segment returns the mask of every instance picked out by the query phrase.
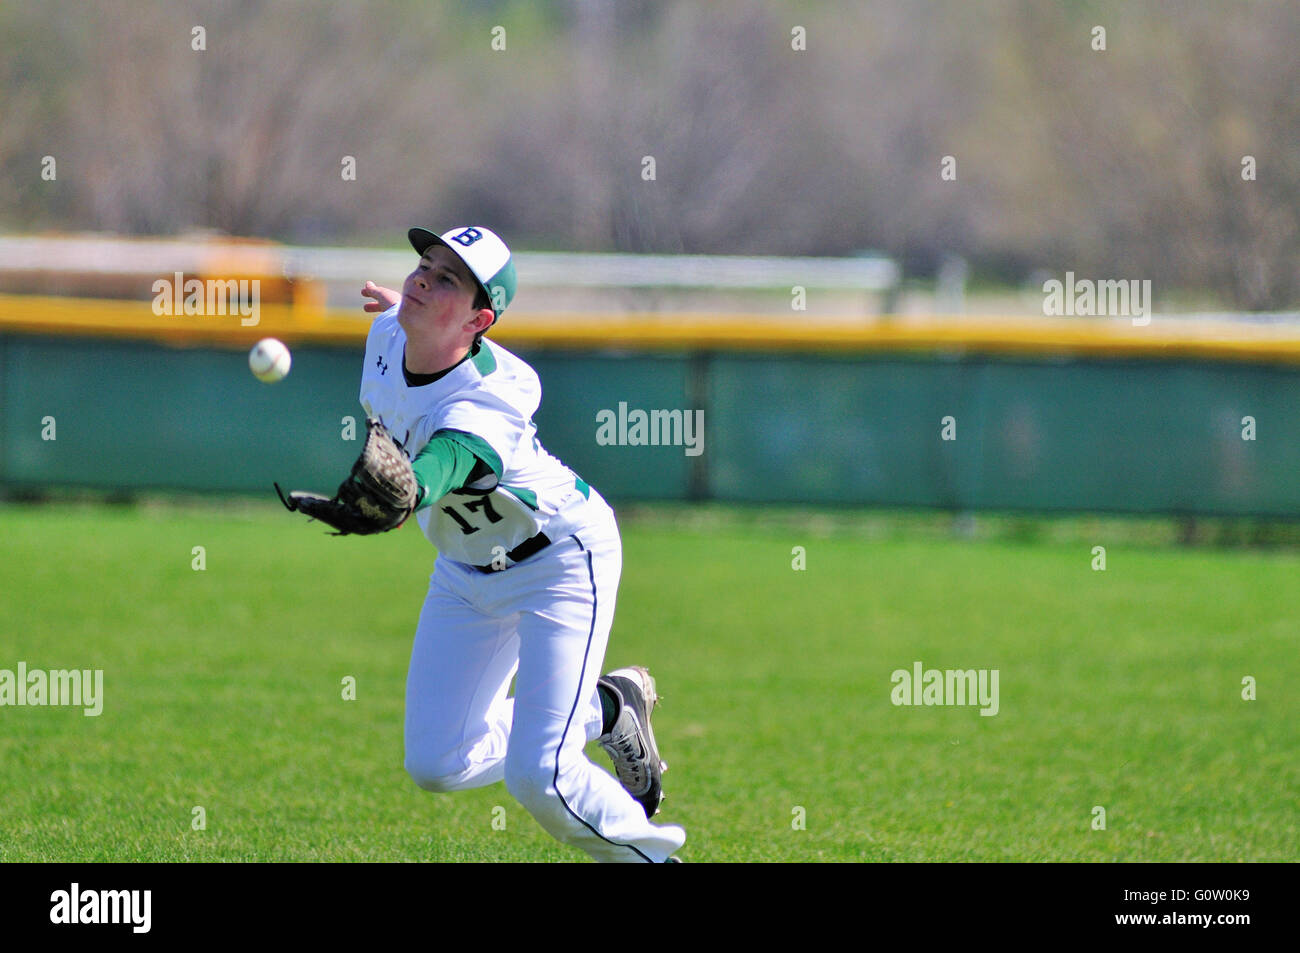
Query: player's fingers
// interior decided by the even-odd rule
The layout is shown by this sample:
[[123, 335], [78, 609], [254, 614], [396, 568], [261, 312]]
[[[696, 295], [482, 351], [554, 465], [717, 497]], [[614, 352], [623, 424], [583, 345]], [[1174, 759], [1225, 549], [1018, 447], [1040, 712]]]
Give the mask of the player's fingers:
[[367, 281], [361, 292], [363, 296], [370, 297], [382, 301], [387, 301], [390, 303], [396, 303], [401, 298], [398, 292], [391, 289], [375, 285], [372, 281]]
[[386, 294], [387, 290], [376, 285], [371, 281], [367, 281], [363, 287], [361, 294], [365, 297], [373, 299], [363, 305], [363, 311], [370, 313], [376, 313], [384, 311], [391, 305], [391, 301]]

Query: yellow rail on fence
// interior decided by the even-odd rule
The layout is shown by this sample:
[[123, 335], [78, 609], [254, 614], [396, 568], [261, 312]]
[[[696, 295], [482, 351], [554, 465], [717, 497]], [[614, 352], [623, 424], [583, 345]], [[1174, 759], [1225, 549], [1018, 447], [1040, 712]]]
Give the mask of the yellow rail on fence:
[[[701, 314], [534, 314], [506, 315], [491, 335], [503, 344], [587, 350], [695, 350], [857, 353], [876, 352], [986, 353], [991, 354], [1178, 358], [1300, 364], [1300, 328], [1226, 321], [1193, 321], [1155, 316], [1146, 326], [1134, 326], [1129, 319], [884, 317], [855, 322], [817, 322], [816, 318]], [[291, 344], [362, 345], [370, 319], [359, 310], [322, 310], [286, 304], [262, 304], [255, 315], [156, 315], [150, 302], [11, 295], [0, 295], [0, 332], [151, 339], [178, 346], [246, 347], [262, 337], [276, 336]]]

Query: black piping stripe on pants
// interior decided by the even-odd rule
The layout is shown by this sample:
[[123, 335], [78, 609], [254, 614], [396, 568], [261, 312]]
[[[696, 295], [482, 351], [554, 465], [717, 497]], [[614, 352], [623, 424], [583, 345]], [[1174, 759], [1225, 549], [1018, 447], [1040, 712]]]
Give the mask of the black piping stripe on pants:
[[596, 622], [597, 608], [597, 593], [592, 562], [592, 554], [581, 542], [575, 534], [571, 536], [586, 555], [593, 597], [592, 620], [578, 681], [577, 693], [558, 748], [556, 752], [553, 785], [562, 804], [571, 815], [601, 839], [615, 846], [626, 847], [634, 852], [646, 862], [653, 863], [651, 859], [633, 845], [614, 842], [605, 836], [572, 809], [560, 791], [558, 784], [559, 760], [570, 727], [582, 695], [582, 685]]

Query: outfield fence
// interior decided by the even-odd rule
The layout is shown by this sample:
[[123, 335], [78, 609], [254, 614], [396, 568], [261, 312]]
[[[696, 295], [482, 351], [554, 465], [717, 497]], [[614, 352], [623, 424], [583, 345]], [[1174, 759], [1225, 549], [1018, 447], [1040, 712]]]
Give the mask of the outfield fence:
[[[501, 325], [492, 336], [533, 363], [545, 386], [537, 421], [543, 443], [613, 501], [690, 499], [1012, 510], [1300, 517], [1300, 334], [1288, 326], [1213, 326], [1159, 319], [1142, 329], [1120, 322], [886, 320], [822, 328], [712, 316], [632, 316], [613, 321], [554, 314]], [[306, 488], [333, 489], [355, 456], [365, 431], [356, 395], [367, 323], [338, 313], [297, 321], [291, 305], [264, 305], [257, 326], [242, 327], [238, 317], [157, 317], [139, 302], [0, 296], [0, 486], [18, 490], [68, 486], [127, 491], [161, 489], [269, 494], [272, 479]], [[268, 387], [250, 376], [244, 356], [253, 340], [281, 336], [294, 350], [290, 378]], [[637, 429], [640, 411], [659, 437]], [[702, 419], [698, 434], [681, 426]]]

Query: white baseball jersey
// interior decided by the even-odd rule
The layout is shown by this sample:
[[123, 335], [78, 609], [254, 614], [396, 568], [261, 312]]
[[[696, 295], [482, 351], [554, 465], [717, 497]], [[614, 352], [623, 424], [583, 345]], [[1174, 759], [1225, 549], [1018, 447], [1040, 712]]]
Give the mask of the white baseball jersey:
[[462, 489], [454, 490], [415, 514], [421, 528], [443, 557], [472, 565], [510, 565], [504, 555], [541, 532], [554, 542], [587, 525], [591, 489], [571, 470], [541, 446], [532, 417], [540, 404], [541, 388], [537, 374], [524, 360], [484, 337], [477, 353], [434, 382], [409, 387], [402, 372], [406, 337], [397, 320], [398, 304], [376, 318], [369, 333], [359, 399], [368, 416], [378, 417], [414, 459], [437, 431], [448, 430], [471, 435], [489, 465], [496, 471]]

